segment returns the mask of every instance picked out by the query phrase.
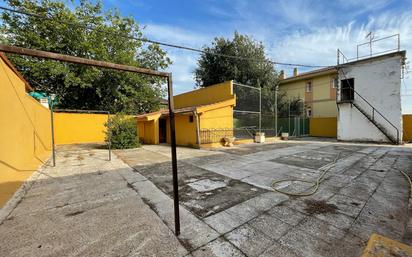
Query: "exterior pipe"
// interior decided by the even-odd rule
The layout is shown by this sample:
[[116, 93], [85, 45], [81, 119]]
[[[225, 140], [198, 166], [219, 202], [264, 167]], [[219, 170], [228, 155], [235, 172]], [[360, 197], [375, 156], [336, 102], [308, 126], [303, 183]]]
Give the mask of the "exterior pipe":
[[193, 111], [194, 116], [196, 120], [196, 127], [197, 141], [198, 147], [200, 150], [201, 146], [200, 131], [200, 121], [199, 116], [196, 111]]
[[52, 150], [52, 164], [54, 168], [56, 165], [56, 159], [55, 142], [54, 125], [54, 116], [53, 103], [54, 99], [52, 99], [50, 105], [50, 110], [51, 128], [51, 132]]

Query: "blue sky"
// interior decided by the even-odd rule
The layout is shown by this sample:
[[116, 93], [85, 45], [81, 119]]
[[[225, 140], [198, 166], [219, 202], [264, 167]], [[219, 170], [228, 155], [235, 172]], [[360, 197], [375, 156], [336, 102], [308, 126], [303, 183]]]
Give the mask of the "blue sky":
[[[401, 48], [412, 54], [412, 0], [336, 0], [332, 1], [288, 0], [261, 0], [257, 1], [235, 0], [182, 0], [178, 1], [158, 0], [103, 0], [105, 8], [118, 8], [123, 16], [132, 15], [144, 28], [144, 35], [151, 39], [198, 48], [208, 44], [217, 36], [231, 37], [234, 31], [249, 35], [265, 44], [267, 53], [270, 58], [279, 62], [298, 63], [321, 65], [336, 65], [336, 48], [340, 49], [349, 57], [356, 57], [356, 44], [365, 42], [365, 35], [371, 31], [375, 32], [375, 39], [397, 33], [401, 33]], [[169, 69], [174, 75], [175, 92], [179, 93], [191, 90], [195, 87], [193, 76], [193, 71], [196, 66], [198, 54], [176, 49], [164, 48], [174, 63]], [[409, 72], [402, 84], [402, 95], [412, 95], [412, 72]], [[403, 96], [402, 101], [403, 113], [412, 113], [412, 96]], [[292, 72], [289, 67], [276, 66], [278, 70], [284, 69], [288, 75]], [[391, 46], [395, 46], [395, 41], [387, 41]], [[377, 45], [376, 49], [387, 46]]]
[[[282, 62], [324, 65], [336, 65], [336, 49], [340, 48], [347, 56], [352, 57], [356, 56], [356, 44], [365, 42], [365, 36], [370, 31], [375, 32], [375, 38], [383, 37], [397, 33], [401, 33], [401, 48], [412, 53], [412, 0], [346, 0], [324, 1], [292, 0], [283, 1], [263, 0], [258, 1], [232, 0], [182, 0], [178, 1], [158, 0], [104, 0], [105, 8], [117, 7], [123, 15], [132, 15], [141, 24], [145, 26], [144, 33], [148, 38], [173, 43], [199, 48], [210, 43], [217, 36], [231, 37], [234, 31], [249, 35], [265, 44], [267, 53], [271, 59]], [[185, 51], [165, 48], [174, 63], [170, 68], [174, 75], [175, 92], [179, 93], [194, 89], [193, 71], [199, 55]], [[412, 71], [402, 83], [402, 95], [412, 95]], [[403, 113], [412, 113], [412, 96], [402, 96]], [[284, 69], [288, 75], [292, 72], [290, 68], [278, 66], [279, 70]], [[396, 41], [387, 41], [391, 46], [395, 46]], [[384, 45], [376, 45], [377, 49]]]

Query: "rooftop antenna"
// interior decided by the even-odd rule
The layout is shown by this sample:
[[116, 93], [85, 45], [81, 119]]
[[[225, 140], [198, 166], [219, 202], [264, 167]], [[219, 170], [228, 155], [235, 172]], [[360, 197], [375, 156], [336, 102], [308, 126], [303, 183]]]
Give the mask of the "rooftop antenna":
[[370, 54], [371, 57], [372, 55], [372, 41], [374, 40], [375, 36], [375, 34], [371, 31], [366, 35], [365, 39], [368, 39], [369, 37]]

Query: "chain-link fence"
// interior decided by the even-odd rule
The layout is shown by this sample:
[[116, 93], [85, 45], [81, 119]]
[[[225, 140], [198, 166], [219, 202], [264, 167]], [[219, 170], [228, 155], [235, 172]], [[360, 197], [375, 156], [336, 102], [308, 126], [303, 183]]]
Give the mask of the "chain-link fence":
[[[255, 133], [261, 129], [261, 109], [262, 91], [260, 87], [254, 87], [249, 85], [245, 85], [238, 83], [233, 83], [233, 90], [236, 97], [236, 106], [234, 107], [233, 116], [234, 123], [233, 126], [235, 128], [234, 133], [235, 138], [248, 138], [253, 137], [253, 133]], [[254, 132], [250, 135], [249, 131], [253, 131]]]
[[234, 125], [235, 137], [240, 138], [252, 138], [256, 132], [260, 131], [265, 133], [266, 137], [273, 137], [285, 132], [292, 136], [303, 136], [309, 134], [309, 120], [306, 116], [306, 112], [303, 100], [299, 97], [295, 98], [291, 98], [283, 94], [278, 94], [275, 87], [271, 90], [263, 90], [260, 88], [234, 83], [234, 92], [236, 95], [236, 106], [234, 109]]
[[288, 133], [292, 137], [297, 137], [309, 134], [309, 120], [306, 116], [305, 106], [302, 99], [296, 98], [291, 99], [284, 95], [280, 94], [275, 90], [263, 90], [259, 87], [255, 87], [238, 83], [233, 83], [233, 90], [236, 97], [236, 105], [233, 111], [233, 129], [224, 128], [202, 129], [200, 132], [200, 138], [202, 143], [215, 143], [224, 141], [227, 138], [235, 138], [236, 140], [249, 139], [253, 139], [258, 132], [264, 132], [266, 137], [273, 137], [278, 136], [282, 133]]

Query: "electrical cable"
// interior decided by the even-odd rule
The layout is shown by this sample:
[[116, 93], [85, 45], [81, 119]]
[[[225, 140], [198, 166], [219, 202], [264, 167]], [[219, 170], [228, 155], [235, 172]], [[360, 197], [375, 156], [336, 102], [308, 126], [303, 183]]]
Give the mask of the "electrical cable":
[[72, 26], [82, 27], [86, 29], [93, 30], [102, 33], [108, 34], [138, 41], [160, 45], [173, 48], [205, 54], [234, 59], [243, 60], [266, 63], [270, 63], [275, 65], [284, 66], [302, 67], [313, 68], [320, 68], [331, 67], [333, 66], [317, 65], [311, 65], [295, 63], [289, 63], [273, 61], [268, 59], [258, 59], [224, 54], [214, 53], [200, 49], [185, 46], [174, 44], [157, 41], [145, 38], [141, 38], [127, 35], [123, 35], [118, 33], [107, 31], [91, 26], [78, 24], [76, 23], [63, 21], [29, 12], [25, 11], [17, 10], [1, 6], [0, 7], [1, 10], [9, 12], [16, 13], [41, 19], [46, 20], [53, 21]]

